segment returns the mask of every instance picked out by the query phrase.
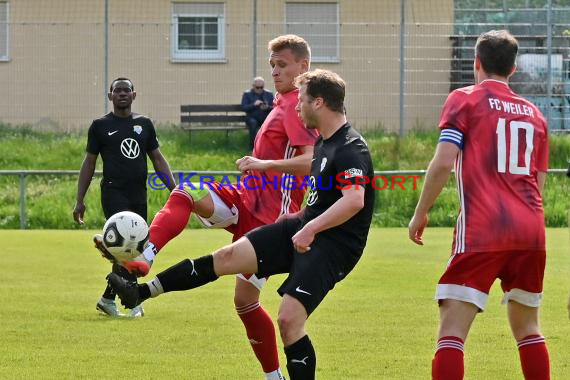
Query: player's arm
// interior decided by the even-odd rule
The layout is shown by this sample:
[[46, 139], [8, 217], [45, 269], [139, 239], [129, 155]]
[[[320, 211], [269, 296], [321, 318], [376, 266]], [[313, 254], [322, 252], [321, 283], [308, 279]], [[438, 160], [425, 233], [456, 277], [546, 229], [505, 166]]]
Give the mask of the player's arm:
[[307, 145], [298, 147], [302, 154], [289, 159], [271, 160], [263, 160], [250, 156], [245, 156], [237, 160], [236, 163], [237, 168], [243, 173], [253, 170], [262, 172], [264, 171], [273, 170], [294, 175], [306, 175], [310, 174], [311, 162], [313, 156], [314, 146]]
[[168, 163], [166, 159], [162, 154], [159, 148], [157, 148], [147, 153], [152, 162], [154, 169], [156, 173], [161, 173], [167, 177], [167, 180], [162, 176], [159, 177], [168, 189], [172, 191], [176, 186], [176, 184], [172, 172]]
[[298, 232], [292, 238], [293, 243], [296, 250], [302, 253], [308, 251], [314, 239], [316, 234], [323, 231], [337, 226], [347, 221], [359, 212], [364, 206], [365, 186], [352, 185], [341, 190], [342, 196], [323, 213], [316, 218], [309, 222]]
[[446, 183], [460, 149], [457, 145], [449, 142], [440, 142], [437, 147], [434, 157], [431, 162], [426, 173], [424, 185], [414, 215], [409, 224], [409, 238], [417, 244], [423, 245], [422, 235], [428, 221], [428, 212], [441, 192]]
[[79, 175], [78, 184], [76, 199], [76, 203], [74, 207], [73, 213], [73, 217], [75, 221], [79, 224], [84, 224], [83, 220], [84, 214], [86, 208], [84, 202], [84, 198], [89, 187], [93, 176], [95, 171], [96, 163], [98, 155], [87, 152], [82, 164]]

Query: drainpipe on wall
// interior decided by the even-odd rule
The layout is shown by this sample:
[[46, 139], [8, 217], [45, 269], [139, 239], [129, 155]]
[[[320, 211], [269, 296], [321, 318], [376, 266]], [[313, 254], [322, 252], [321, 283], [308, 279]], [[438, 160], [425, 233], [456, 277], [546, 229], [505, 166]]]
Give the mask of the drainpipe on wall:
[[404, 106], [405, 98], [404, 94], [405, 88], [405, 25], [405, 0], [400, 0], [400, 43], [400, 86], [399, 109], [399, 119], [400, 123], [399, 128], [399, 136], [404, 138], [405, 130], [405, 117]]
[[253, 8], [252, 12], [253, 16], [252, 25], [252, 61], [253, 65], [252, 69], [253, 73], [252, 74], [252, 78], [255, 78], [257, 75], [257, 0], [253, 0]]
[[104, 106], [105, 114], [109, 113], [109, 107], [107, 95], [107, 87], [109, 79], [108, 76], [109, 75], [108, 70], [109, 46], [108, 42], [109, 26], [108, 12], [109, 0], [105, 0], [104, 11], [104, 83], [103, 87], [104, 91]]

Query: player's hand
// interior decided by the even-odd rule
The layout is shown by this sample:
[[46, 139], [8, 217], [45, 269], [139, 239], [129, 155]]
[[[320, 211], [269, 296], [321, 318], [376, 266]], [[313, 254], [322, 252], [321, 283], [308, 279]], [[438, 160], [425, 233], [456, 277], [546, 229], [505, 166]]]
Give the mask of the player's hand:
[[76, 223], [83, 225], [84, 223], [83, 219], [86, 208], [83, 202], [82, 202], [77, 201], [73, 211], [73, 217]]
[[410, 222], [408, 227], [409, 231], [409, 238], [415, 243], [419, 245], [423, 245], [423, 234], [424, 230], [428, 223], [428, 218], [427, 214], [420, 215], [414, 214], [414, 215]]
[[293, 247], [300, 253], [304, 253], [310, 250], [311, 248], [310, 246], [314, 240], [315, 234], [311, 229], [309, 225], [307, 224], [299, 231], [292, 237]]
[[268, 170], [270, 165], [270, 160], [261, 160], [257, 158], [250, 156], [244, 156], [236, 161], [236, 166], [238, 170], [244, 174], [246, 174], [253, 170], [262, 172]]
[[259, 106], [263, 104], [263, 101], [258, 99], [258, 101], [257, 99], [254, 103], [254, 106]]

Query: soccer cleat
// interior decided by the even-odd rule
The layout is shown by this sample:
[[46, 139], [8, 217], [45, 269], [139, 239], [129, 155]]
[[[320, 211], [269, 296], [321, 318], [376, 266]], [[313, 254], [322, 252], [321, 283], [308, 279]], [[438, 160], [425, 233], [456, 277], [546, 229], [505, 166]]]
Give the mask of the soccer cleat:
[[146, 258], [142, 253], [140, 255], [129, 261], [123, 262], [120, 264], [132, 274], [138, 277], [142, 277], [146, 276], [149, 272], [153, 262], [146, 259]]
[[97, 310], [112, 317], [117, 317], [122, 316], [122, 313], [119, 311], [115, 302], [110, 300], [106, 300], [102, 298], [97, 302], [96, 307]]
[[127, 280], [115, 273], [110, 273], [107, 278], [109, 284], [117, 294], [121, 300], [122, 305], [129, 309], [133, 309], [140, 304], [139, 297], [138, 286], [136, 282]]
[[115, 259], [112, 254], [108, 251], [105, 245], [103, 240], [103, 236], [100, 234], [95, 234], [93, 237], [93, 241], [95, 245], [95, 247], [105, 259], [109, 260], [111, 263], [115, 263]]
[[134, 318], [140, 317], [144, 316], [144, 310], [142, 306], [142, 305], [139, 304], [134, 308], [127, 314], [127, 317]]

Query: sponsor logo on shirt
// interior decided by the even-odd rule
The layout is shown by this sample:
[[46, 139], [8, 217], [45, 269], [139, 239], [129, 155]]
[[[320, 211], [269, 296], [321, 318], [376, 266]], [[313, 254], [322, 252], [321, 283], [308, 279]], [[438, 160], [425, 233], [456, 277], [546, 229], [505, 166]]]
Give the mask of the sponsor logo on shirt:
[[121, 143], [120, 148], [121, 152], [125, 157], [130, 159], [134, 159], [138, 157], [140, 152], [140, 148], [138, 143], [135, 139], [129, 138], [125, 138]]
[[345, 171], [345, 178], [351, 178], [359, 176], [363, 176], [363, 172], [362, 169], [352, 168]]

